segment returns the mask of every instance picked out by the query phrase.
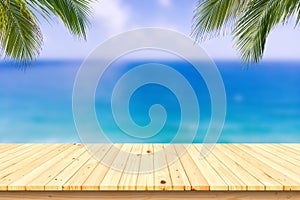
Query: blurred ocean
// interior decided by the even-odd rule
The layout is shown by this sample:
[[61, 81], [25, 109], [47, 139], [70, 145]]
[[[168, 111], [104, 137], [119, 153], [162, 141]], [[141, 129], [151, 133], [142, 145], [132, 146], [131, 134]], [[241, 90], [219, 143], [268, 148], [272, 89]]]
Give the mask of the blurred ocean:
[[[222, 76], [225, 86], [227, 98], [227, 115], [223, 131], [218, 142], [223, 143], [260, 143], [264, 142], [271, 143], [300, 143], [300, 62], [292, 61], [275, 61], [263, 62], [257, 65], [244, 69], [240, 61], [217, 61], [216, 64]], [[0, 63], [0, 143], [23, 143], [80, 142], [73, 119], [72, 108], [72, 96], [73, 84], [78, 70], [82, 61], [69, 61], [37, 61], [34, 66], [25, 70], [17, 68], [13, 63], [4, 62]], [[165, 107], [168, 117], [165, 125], [159, 134], [151, 138], [142, 140], [129, 138], [119, 130], [113, 119], [110, 108], [110, 97], [114, 85], [124, 72], [137, 65], [147, 63], [146, 61], [124, 62], [116, 64], [107, 70], [104, 77], [100, 82], [95, 97], [95, 106], [98, 118], [105, 131], [113, 142], [169, 142], [176, 132], [180, 119], [180, 110], [179, 103], [173, 93], [165, 87], [148, 84], [138, 89], [131, 98], [129, 107], [132, 118], [137, 124], [144, 126], [149, 123], [148, 111], [150, 106], [154, 104], [160, 104]], [[200, 128], [194, 142], [202, 142], [210, 119], [210, 100], [208, 91], [201, 77], [193, 70], [189, 64], [182, 61], [165, 61], [158, 62], [172, 67], [177, 70], [188, 79], [196, 92], [199, 101], [201, 116], [199, 124]], [[195, 123], [185, 124], [186, 135], [195, 127]]]

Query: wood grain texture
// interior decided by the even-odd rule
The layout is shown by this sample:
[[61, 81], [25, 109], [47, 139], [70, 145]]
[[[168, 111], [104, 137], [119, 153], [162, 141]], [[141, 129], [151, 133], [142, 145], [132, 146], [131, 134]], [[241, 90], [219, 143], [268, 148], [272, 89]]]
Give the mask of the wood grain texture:
[[[285, 199], [289, 194], [292, 200], [296, 194], [299, 198], [299, 193], [289, 193], [284, 191], [300, 191], [300, 144], [217, 144], [206, 158], [200, 158], [200, 151], [204, 146], [200, 144], [187, 145], [181, 144], [102, 144], [90, 146], [98, 155], [94, 158], [82, 144], [0, 144], [0, 191], [7, 191], [0, 193], [0, 199], [6, 199], [13, 194], [17, 200], [23, 191], [27, 191], [25, 199], [29, 196], [40, 195], [50, 199], [55, 196], [47, 196], [46, 194], [57, 195], [58, 200], [64, 193], [71, 198], [73, 194], [66, 191], [85, 191], [85, 194], [75, 193], [81, 195], [89, 194], [91, 199], [100, 194], [92, 192], [103, 191], [103, 196], [109, 191], [121, 191], [115, 196], [122, 198], [122, 191], [144, 191], [144, 194], [151, 194], [149, 199], [158, 197], [160, 193], [145, 193], [145, 191], [186, 191], [201, 190], [206, 199], [205, 195], [215, 198], [225, 194], [224, 199], [239, 199], [250, 194], [263, 196], [267, 198], [271, 196], [276, 199]], [[237, 191], [267, 191], [268, 196], [264, 193], [251, 192], [241, 193]], [[179, 195], [189, 195], [189, 193], [175, 193]], [[65, 191], [61, 193], [48, 193], [46, 192]], [[216, 191], [213, 193], [205, 193], [205, 191]], [[46, 193], [32, 192], [34, 191], [42, 191]], [[162, 195], [161, 199], [169, 197]], [[142, 193], [138, 192], [137, 197]], [[19, 191], [14, 193], [9, 191]], [[126, 193], [130, 195], [135, 193]], [[188, 198], [197, 198], [192, 196]], [[228, 191], [235, 191], [234, 193]]]
[[213, 191], [215, 192], [205, 191], [188, 191], [180, 192], [176, 191], [152, 192], [131, 192], [117, 191], [87, 192], [69, 192], [63, 191], [65, 192], [0, 192], [1, 200], [12, 200], [10, 199], [19, 200], [80, 200], [84, 199], [85, 200], [126, 200], [130, 199], [141, 200], [173, 200], [177, 199], [202, 200], [263, 200], [296, 200], [300, 199], [300, 192], [234, 192], [230, 191], [224, 192]]

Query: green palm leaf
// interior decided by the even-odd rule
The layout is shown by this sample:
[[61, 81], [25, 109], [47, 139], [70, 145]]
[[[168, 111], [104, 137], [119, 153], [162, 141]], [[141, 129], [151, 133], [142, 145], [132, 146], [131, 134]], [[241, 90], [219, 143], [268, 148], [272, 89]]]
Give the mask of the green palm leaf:
[[48, 20], [54, 17], [59, 17], [71, 33], [76, 36], [86, 38], [86, 30], [88, 23], [88, 16], [91, 11], [89, 5], [94, 0], [2, 0], [0, 3], [0, 40], [1, 50], [5, 56], [25, 63], [32, 61], [39, 55], [41, 48], [43, 39], [39, 25], [39, 21], [36, 15], [39, 14]]
[[300, 20], [300, 0], [247, 0], [243, 1], [235, 0], [201, 0], [195, 13], [193, 28], [193, 36], [198, 40], [204, 40], [211, 37], [218, 36], [222, 33], [230, 32], [233, 36], [235, 41], [235, 45], [240, 52], [242, 58], [246, 63], [253, 62], [259, 62], [263, 55], [267, 38], [270, 32], [276, 25], [287, 23], [292, 16], [297, 15], [297, 20], [296, 24], [298, 24]]
[[94, 0], [27, 0], [27, 4], [34, 9], [40, 14], [46, 18], [49, 18], [53, 16], [58, 16], [69, 30], [70, 30], [72, 34], [79, 36], [83, 36], [86, 40], [86, 26], [88, 25], [88, 21], [87, 17], [88, 17], [91, 11], [89, 4]]

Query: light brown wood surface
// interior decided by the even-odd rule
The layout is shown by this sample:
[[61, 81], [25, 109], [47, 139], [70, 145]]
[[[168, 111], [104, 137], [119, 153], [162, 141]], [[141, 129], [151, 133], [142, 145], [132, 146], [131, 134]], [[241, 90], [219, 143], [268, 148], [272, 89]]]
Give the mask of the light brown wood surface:
[[[206, 158], [200, 158], [200, 151], [203, 146], [199, 144], [189, 145], [183, 155], [178, 155], [188, 146], [181, 144], [172, 145], [162, 144], [118, 144], [112, 145], [106, 144], [93, 146], [94, 150], [97, 154], [98, 161], [88, 152], [83, 144], [0, 144], [0, 153], [0, 199], [6, 200], [9, 195], [22, 196], [20, 192], [27, 191], [42, 191], [46, 192], [63, 191], [157, 191], [165, 190], [170, 191], [189, 191], [193, 190], [210, 191], [219, 191], [215, 193], [202, 193], [209, 196], [215, 197], [225, 194], [233, 199], [240, 199], [245, 193], [233, 193], [228, 191], [268, 191], [265, 195], [269, 194], [278, 199], [289, 194], [297, 194], [299, 199], [299, 193], [290, 193], [278, 194], [279, 191], [295, 191], [300, 192], [300, 144], [217, 144]], [[75, 194], [84, 195], [80, 193], [53, 193], [59, 198], [64, 194], [71, 198]], [[45, 198], [52, 199], [44, 193], [26, 192], [31, 196], [43, 194]], [[186, 193], [178, 193], [178, 195], [190, 195]], [[263, 194], [249, 192], [246, 194]], [[168, 198], [167, 194], [160, 199]], [[97, 193], [90, 193], [93, 197]], [[135, 193], [141, 196], [142, 193]], [[291, 199], [296, 198], [292, 195]], [[11, 191], [20, 191], [15, 193]], [[221, 191], [226, 193], [217, 193]], [[121, 193], [117, 194], [121, 197]], [[154, 195], [158, 193], [150, 193]]]
[[300, 200], [300, 192], [245, 192], [237, 192], [229, 191], [225, 192], [215, 191], [173, 191], [172, 192], [168, 191], [141, 192], [123, 191], [80, 192], [76, 191], [70, 192], [65, 191], [61, 192], [51, 192], [46, 191], [42, 192], [0, 192], [1, 200], [126, 200], [130, 199], [139, 200], [173, 200], [177, 199], [190, 200], [212, 200], [210, 199], [217, 200]]

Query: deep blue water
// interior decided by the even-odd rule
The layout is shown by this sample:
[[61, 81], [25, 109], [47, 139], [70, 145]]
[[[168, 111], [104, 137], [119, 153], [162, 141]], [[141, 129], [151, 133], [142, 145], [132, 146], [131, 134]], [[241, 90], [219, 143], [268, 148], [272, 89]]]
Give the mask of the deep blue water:
[[[275, 61], [263, 62], [245, 69], [239, 61], [217, 61], [216, 64], [223, 78], [227, 97], [227, 113], [224, 128], [218, 142], [222, 143], [257, 142], [287, 142], [296, 143], [300, 142], [300, 62], [284, 61]], [[77, 71], [81, 65], [81, 61], [39, 61], [25, 70], [17, 68], [13, 63], [0, 63], [0, 142], [4, 143], [25, 142], [81, 142], [78, 136], [73, 119], [72, 108], [72, 90]], [[169, 142], [174, 137], [180, 121], [180, 107], [175, 95], [168, 88], [155, 84], [148, 84], [140, 88], [131, 96], [129, 108], [133, 121], [142, 127], [149, 123], [148, 109], [154, 104], [162, 104], [168, 114], [165, 126], [156, 136], [143, 140], [129, 137], [118, 128], [111, 113], [110, 99], [114, 85], [125, 72], [137, 65], [145, 63], [145, 61], [127, 62], [117, 63], [106, 71], [98, 86], [95, 97], [95, 103], [96, 113], [100, 124], [113, 142]], [[193, 142], [202, 142], [210, 119], [210, 100], [207, 88], [201, 77], [188, 63], [171, 61], [160, 61], [162, 63], [172, 67], [188, 79], [197, 95], [199, 103], [201, 116], [198, 134]], [[185, 125], [186, 135], [195, 125], [191, 122]], [[180, 84], [174, 80], [175, 85]]]

